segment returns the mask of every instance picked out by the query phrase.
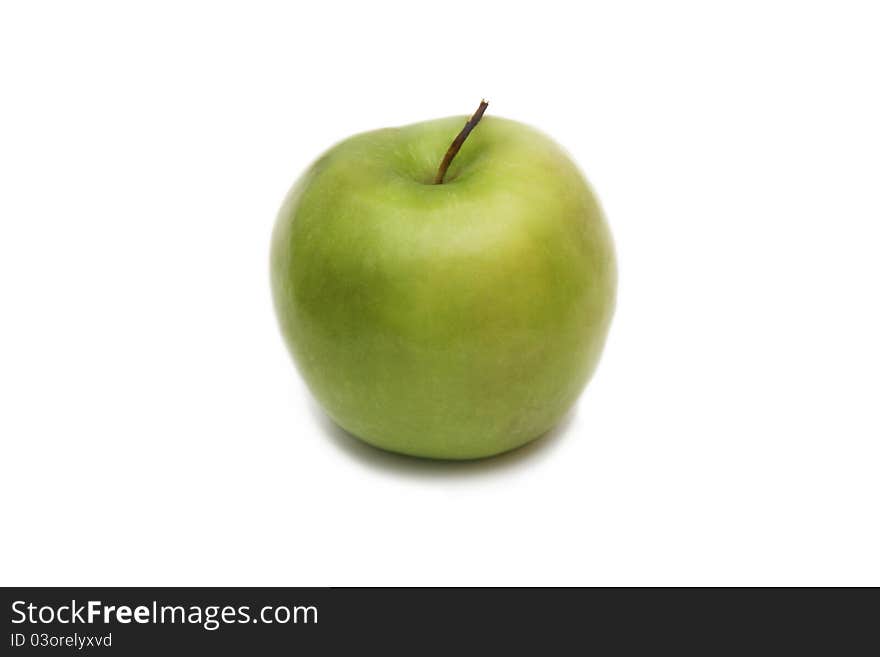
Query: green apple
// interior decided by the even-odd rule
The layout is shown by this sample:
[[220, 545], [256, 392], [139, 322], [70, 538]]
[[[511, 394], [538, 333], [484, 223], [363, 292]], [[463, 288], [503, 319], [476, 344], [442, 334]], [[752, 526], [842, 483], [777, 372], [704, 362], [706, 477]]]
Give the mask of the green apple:
[[490, 456], [521, 446], [551, 429], [571, 408], [594, 371], [604, 344], [615, 306], [616, 270], [612, 240], [600, 207], [583, 175], [559, 145], [537, 130], [512, 120], [487, 117], [468, 135], [486, 108], [482, 106], [456, 140], [461, 151], [449, 146], [466, 117], [453, 117], [359, 134], [336, 145], [314, 162], [290, 191], [280, 211], [272, 239], [271, 277], [275, 306], [284, 337], [311, 392], [329, 416], [346, 431], [374, 446], [405, 454], [442, 459], [471, 459]]

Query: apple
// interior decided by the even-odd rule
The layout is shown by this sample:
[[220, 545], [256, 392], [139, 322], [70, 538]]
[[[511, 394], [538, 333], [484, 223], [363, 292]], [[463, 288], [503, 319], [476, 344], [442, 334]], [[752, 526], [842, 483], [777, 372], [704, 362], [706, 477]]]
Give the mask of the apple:
[[613, 314], [616, 289], [616, 267], [612, 239], [598, 202], [582, 174], [560, 146], [539, 131], [516, 121], [483, 116], [485, 102], [473, 117], [452, 117], [358, 134], [334, 146], [314, 162], [292, 188], [280, 209], [271, 244], [271, 283], [282, 334], [307, 385], [329, 417], [348, 432], [370, 444], [393, 452], [439, 459], [476, 459], [515, 449], [549, 431], [573, 405], [597, 366]]

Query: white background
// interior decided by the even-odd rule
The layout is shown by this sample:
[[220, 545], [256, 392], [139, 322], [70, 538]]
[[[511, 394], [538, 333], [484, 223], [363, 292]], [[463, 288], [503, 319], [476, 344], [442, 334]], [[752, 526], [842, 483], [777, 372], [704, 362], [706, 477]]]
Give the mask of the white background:
[[[0, 583], [124, 585], [447, 585], [880, 584], [880, 378], [880, 21], [872, 2], [711, 3], [324, 2], [3, 3], [0, 17]], [[388, 456], [335, 431], [312, 403], [279, 337], [268, 291], [268, 244], [275, 213], [290, 183], [323, 149], [355, 132], [472, 111], [482, 95], [491, 101], [489, 112], [538, 125], [571, 151], [598, 191], [616, 239], [620, 268], [619, 307], [599, 372], [562, 428], [529, 448], [490, 461], [453, 465]]]

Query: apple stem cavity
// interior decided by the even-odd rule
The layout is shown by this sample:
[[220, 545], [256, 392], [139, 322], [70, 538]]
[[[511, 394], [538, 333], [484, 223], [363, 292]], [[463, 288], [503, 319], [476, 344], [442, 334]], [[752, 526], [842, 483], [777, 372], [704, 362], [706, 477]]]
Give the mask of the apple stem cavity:
[[488, 106], [488, 101], [481, 100], [479, 107], [467, 122], [463, 128], [453, 141], [446, 153], [440, 165], [433, 182], [435, 184], [442, 184], [448, 169], [452, 161], [469, 135], [479, 122]]

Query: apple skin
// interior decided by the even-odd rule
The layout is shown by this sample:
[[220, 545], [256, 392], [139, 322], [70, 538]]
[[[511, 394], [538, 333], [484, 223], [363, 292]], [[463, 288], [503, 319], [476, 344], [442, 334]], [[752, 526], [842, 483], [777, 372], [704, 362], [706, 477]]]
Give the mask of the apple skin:
[[447, 118], [356, 135], [336, 145], [312, 164], [290, 191], [278, 215], [271, 246], [271, 278], [275, 305], [283, 336], [308, 387], [328, 415], [345, 430], [372, 445], [395, 452], [438, 459], [476, 459], [520, 447], [551, 429], [571, 408], [596, 367], [615, 308], [616, 268], [612, 240], [597, 200], [577, 167], [557, 144], [535, 129], [511, 120], [487, 117], [474, 129], [451, 164], [443, 184], [431, 184], [440, 160], [467, 117]]

